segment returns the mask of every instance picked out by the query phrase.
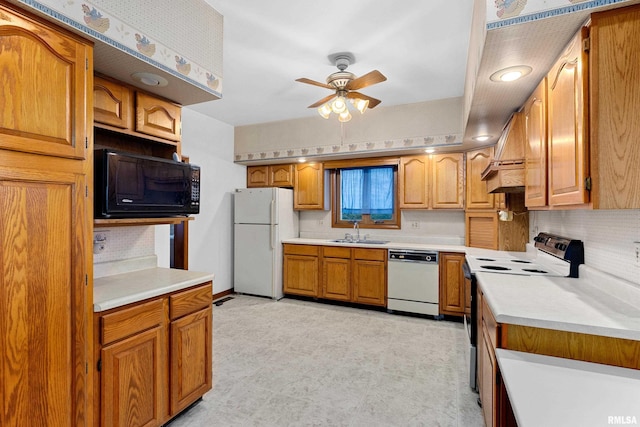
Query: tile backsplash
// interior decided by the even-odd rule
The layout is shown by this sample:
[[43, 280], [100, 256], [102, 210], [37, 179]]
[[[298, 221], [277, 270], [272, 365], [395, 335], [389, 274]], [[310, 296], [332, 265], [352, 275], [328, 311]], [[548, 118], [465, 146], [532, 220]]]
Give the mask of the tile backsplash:
[[589, 266], [634, 283], [640, 285], [640, 267], [637, 263], [634, 242], [640, 241], [640, 210], [632, 209], [628, 210], [576, 210], [554, 211], [530, 211], [530, 240], [539, 232], [543, 231], [571, 238], [583, 240], [585, 249], [585, 264]]
[[94, 229], [94, 241], [98, 234], [104, 235], [106, 238], [102, 252], [96, 254], [94, 250], [94, 264], [99, 263], [149, 256], [155, 255], [155, 233], [154, 226], [125, 226], [127, 227], [97, 228]]

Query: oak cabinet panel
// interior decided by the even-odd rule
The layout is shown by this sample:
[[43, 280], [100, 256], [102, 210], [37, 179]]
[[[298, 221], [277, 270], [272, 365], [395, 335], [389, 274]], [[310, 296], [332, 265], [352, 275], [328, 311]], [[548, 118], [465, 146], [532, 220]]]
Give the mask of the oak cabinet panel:
[[584, 29], [574, 37], [548, 74], [548, 87], [547, 91], [548, 103], [548, 171], [549, 204], [553, 206], [589, 203], [589, 196], [585, 181], [589, 172], [588, 155], [588, 133], [585, 102], [587, 102], [586, 54], [583, 50], [583, 40], [585, 36]]
[[356, 259], [353, 262], [353, 301], [358, 303], [382, 306], [386, 306], [386, 265], [384, 261], [375, 261]]
[[102, 418], [101, 426], [160, 426], [166, 418], [165, 393], [168, 388], [166, 376], [167, 369], [165, 331], [163, 324], [154, 328], [135, 335], [105, 347], [102, 350], [102, 404], [101, 408]]
[[322, 298], [346, 301], [351, 301], [351, 257], [343, 258], [328, 257], [324, 256], [322, 260], [322, 291], [321, 296]]
[[545, 77], [537, 87], [525, 104], [524, 108], [526, 127], [525, 164], [526, 175], [525, 182], [525, 205], [528, 207], [542, 207], [547, 206], [547, 127], [546, 100], [547, 80]]
[[294, 179], [294, 209], [299, 210], [321, 210], [325, 209], [326, 202], [325, 193], [325, 176], [323, 164], [319, 163], [305, 163], [303, 164], [297, 164], [295, 168]]
[[399, 204], [401, 209], [464, 209], [464, 155], [460, 153], [447, 153], [449, 154], [409, 156], [400, 157], [399, 174]]
[[465, 255], [461, 253], [453, 253], [439, 252], [439, 306], [440, 314], [444, 314], [458, 316], [462, 316], [465, 311], [465, 287], [464, 276], [462, 268], [464, 261]]
[[464, 209], [464, 155], [461, 153], [449, 153], [445, 154], [432, 155], [432, 207], [435, 209]]
[[79, 38], [56, 28], [51, 24], [42, 22], [3, 6], [0, 12], [7, 19], [0, 19], [0, 42], [2, 46], [0, 57], [3, 86], [0, 101], [0, 148], [85, 160], [89, 147], [87, 99], [90, 95], [88, 91], [92, 81], [92, 69], [93, 53], [91, 45]]
[[318, 285], [319, 279], [319, 247], [315, 246], [299, 245], [289, 245], [285, 244], [284, 249], [283, 272], [283, 290], [285, 294], [290, 294], [315, 297], [319, 297], [319, 289]]
[[493, 157], [493, 146], [481, 149], [472, 151], [466, 153], [466, 210], [479, 209], [495, 209], [494, 195], [488, 192], [486, 182], [481, 180], [482, 173], [490, 163]]
[[471, 247], [491, 249], [498, 250], [498, 213], [495, 211], [482, 212], [468, 211], [465, 214], [465, 226], [466, 238], [465, 245]]
[[96, 76], [94, 80], [93, 98], [94, 102], [94, 121], [124, 129], [131, 128], [132, 112], [133, 101], [132, 96], [132, 90], [128, 87], [116, 83]]
[[135, 92], [136, 103], [135, 108], [136, 112], [135, 131], [173, 141], [180, 141], [181, 137], [181, 108], [179, 105], [159, 99], [141, 92]]
[[247, 167], [247, 188], [258, 187], [293, 187], [294, 183], [294, 165], [290, 164], [286, 164], [284, 165], [271, 165], [251, 166]]

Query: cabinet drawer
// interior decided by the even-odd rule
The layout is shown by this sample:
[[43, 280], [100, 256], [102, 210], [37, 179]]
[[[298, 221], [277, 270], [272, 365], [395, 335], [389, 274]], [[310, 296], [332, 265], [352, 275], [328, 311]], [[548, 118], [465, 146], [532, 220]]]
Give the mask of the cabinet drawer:
[[351, 248], [346, 247], [342, 247], [325, 246], [323, 249], [323, 257], [344, 258], [351, 258]]
[[493, 348], [501, 348], [498, 344], [500, 330], [498, 325], [490, 309], [485, 300], [483, 300], [482, 317], [484, 326], [488, 335], [488, 337], [492, 344]]
[[170, 319], [174, 320], [188, 314], [209, 306], [212, 304], [212, 282], [209, 282], [202, 286], [174, 294], [169, 297], [169, 307]]
[[354, 258], [362, 260], [384, 261], [387, 257], [387, 253], [386, 249], [370, 249], [354, 248]]
[[299, 255], [305, 255], [318, 256], [319, 252], [319, 246], [305, 245], [296, 245], [284, 244], [284, 254]]
[[120, 310], [102, 316], [101, 321], [101, 343], [105, 345], [135, 334], [158, 325], [163, 325], [165, 321], [164, 311], [165, 299], [159, 299]]

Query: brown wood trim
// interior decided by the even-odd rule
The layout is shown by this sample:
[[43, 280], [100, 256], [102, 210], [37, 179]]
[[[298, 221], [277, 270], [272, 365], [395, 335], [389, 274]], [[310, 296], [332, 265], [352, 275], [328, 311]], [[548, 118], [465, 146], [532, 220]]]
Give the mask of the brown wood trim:
[[195, 219], [194, 217], [166, 217], [162, 218], [133, 218], [111, 219], [94, 219], [94, 227], [102, 227], [125, 226], [157, 225], [160, 224], [180, 224], [186, 221], [191, 221]]
[[634, 369], [640, 369], [640, 341], [620, 338], [600, 336], [581, 333], [546, 329], [519, 325], [503, 324], [501, 347], [506, 349], [526, 352], [610, 365]]
[[213, 296], [212, 298], [214, 302], [219, 299], [224, 297], [228, 295], [230, 295], [234, 293], [234, 289], [232, 288], [213, 294]]
[[341, 160], [327, 161], [323, 162], [324, 168], [327, 169], [333, 169], [357, 167], [379, 166], [383, 166], [387, 165], [392, 166], [398, 166], [400, 162], [399, 157], [381, 157], [379, 158], [369, 158], [347, 159]]

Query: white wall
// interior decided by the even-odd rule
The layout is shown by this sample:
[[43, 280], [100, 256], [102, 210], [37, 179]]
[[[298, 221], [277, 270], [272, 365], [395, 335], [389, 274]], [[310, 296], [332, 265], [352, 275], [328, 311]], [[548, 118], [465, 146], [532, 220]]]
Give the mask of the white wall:
[[585, 264], [589, 266], [640, 285], [640, 267], [636, 260], [634, 242], [640, 241], [640, 210], [569, 210], [565, 211], [530, 211], [530, 238], [534, 236], [540, 231], [549, 232], [571, 238], [579, 239], [583, 241], [585, 248]]
[[[182, 153], [190, 158], [191, 162], [201, 167], [201, 205], [200, 212], [189, 224], [189, 270], [215, 273], [214, 294], [233, 287], [233, 221], [231, 192], [236, 188], [246, 187], [246, 166], [233, 164], [234, 146], [234, 127], [196, 112], [184, 106], [182, 112]], [[169, 227], [156, 226], [156, 250], [160, 266], [168, 267]]]

